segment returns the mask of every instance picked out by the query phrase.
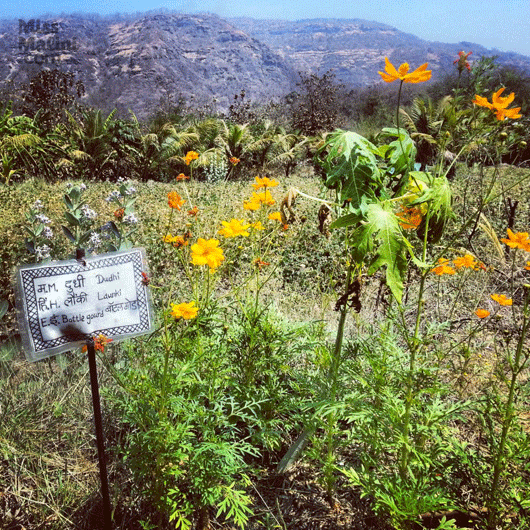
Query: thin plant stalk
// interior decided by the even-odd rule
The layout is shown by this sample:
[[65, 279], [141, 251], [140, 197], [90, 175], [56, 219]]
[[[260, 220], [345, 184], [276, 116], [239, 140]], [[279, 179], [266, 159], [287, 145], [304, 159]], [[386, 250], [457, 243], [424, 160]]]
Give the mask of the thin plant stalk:
[[504, 409], [502, 419], [502, 429], [497, 451], [494, 455], [493, 464], [493, 478], [487, 505], [489, 509], [487, 521], [487, 527], [492, 530], [496, 528], [499, 510], [498, 503], [500, 479], [507, 466], [505, 456], [505, 451], [509, 434], [515, 415], [515, 409], [514, 405], [516, 392], [518, 384], [518, 377], [528, 361], [528, 357], [523, 358], [523, 346], [524, 346], [529, 323], [528, 309], [530, 298], [530, 286], [525, 285], [525, 297], [523, 311], [523, 321], [513, 361], [511, 364], [511, 375], [507, 400]]

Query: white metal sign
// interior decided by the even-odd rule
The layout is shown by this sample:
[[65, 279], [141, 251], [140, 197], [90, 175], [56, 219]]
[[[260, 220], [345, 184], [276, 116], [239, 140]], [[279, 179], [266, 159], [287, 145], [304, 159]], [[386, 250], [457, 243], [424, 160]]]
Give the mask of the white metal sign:
[[99, 334], [115, 339], [125, 338], [151, 332], [153, 327], [152, 309], [146, 279], [145, 250], [134, 249], [130, 251], [111, 253], [83, 260], [71, 260], [19, 267], [16, 277], [18, 316], [23, 345], [28, 360], [35, 361], [54, 355], [85, 343], [89, 337]]

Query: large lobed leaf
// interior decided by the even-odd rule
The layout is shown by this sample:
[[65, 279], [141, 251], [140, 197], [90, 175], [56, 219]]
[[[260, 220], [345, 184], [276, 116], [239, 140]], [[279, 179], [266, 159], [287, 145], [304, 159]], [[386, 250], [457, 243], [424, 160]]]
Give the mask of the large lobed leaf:
[[369, 263], [368, 273], [373, 274], [382, 267], [386, 268], [386, 281], [394, 296], [400, 304], [403, 291], [403, 281], [406, 271], [406, 265], [405, 253], [407, 246], [407, 242], [404, 237], [398, 219], [393, 212], [389, 203], [375, 202], [368, 205], [365, 220], [355, 229], [350, 238], [350, 244], [354, 250], [354, 259], [360, 263], [366, 260], [369, 254], [373, 256]]

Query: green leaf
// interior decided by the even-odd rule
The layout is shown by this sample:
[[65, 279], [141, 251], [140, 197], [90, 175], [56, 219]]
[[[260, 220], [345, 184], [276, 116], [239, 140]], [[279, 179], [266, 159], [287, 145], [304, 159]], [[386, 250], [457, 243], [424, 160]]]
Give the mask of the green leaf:
[[353, 256], [356, 261], [361, 262], [365, 260], [370, 252], [375, 254], [370, 263], [368, 273], [373, 274], [381, 268], [385, 266], [386, 282], [396, 299], [400, 304], [403, 291], [403, 281], [406, 270], [405, 252], [407, 244], [399, 224], [399, 220], [394, 214], [389, 203], [377, 203], [368, 204], [366, 220], [355, 230], [350, 239], [353, 249]]
[[112, 221], [110, 221], [109, 225], [114, 236], [118, 239], [122, 238], [121, 237], [121, 234], [119, 229], [116, 224]]
[[74, 215], [68, 211], [65, 211], [64, 214], [66, 219], [70, 225], [75, 226], [80, 226], [80, 220]]
[[74, 207], [73, 206], [72, 200], [71, 200], [69, 195], [67, 194], [65, 194], [64, 197], [64, 201], [68, 209], [73, 210]]
[[348, 202], [350, 208], [356, 210], [362, 202], [365, 196], [373, 197], [375, 189], [379, 188], [381, 183], [381, 175], [375, 154], [378, 150], [371, 142], [354, 132], [338, 130], [331, 134], [317, 155], [317, 160], [326, 172], [325, 186], [331, 189], [337, 189], [339, 202]]
[[9, 306], [8, 301], [5, 299], [1, 299], [0, 302], [0, 319], [6, 314]]
[[35, 246], [33, 241], [28, 239], [25, 239], [25, 242], [26, 248], [30, 254], [35, 254]]
[[360, 219], [359, 213], [350, 213], [339, 218], [330, 224], [331, 229], [348, 227], [358, 223]]
[[76, 243], [76, 239], [72, 233], [69, 228], [63, 225], [62, 228], [63, 232], [65, 235], [71, 242]]

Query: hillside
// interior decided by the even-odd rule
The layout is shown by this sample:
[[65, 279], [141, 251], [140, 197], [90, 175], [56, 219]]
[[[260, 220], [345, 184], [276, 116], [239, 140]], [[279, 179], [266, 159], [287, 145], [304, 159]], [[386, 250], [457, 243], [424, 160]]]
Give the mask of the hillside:
[[471, 59], [475, 60], [482, 56], [497, 55], [499, 64], [510, 65], [530, 74], [530, 58], [522, 55], [489, 50], [479, 45], [467, 42], [463, 42], [452, 44], [427, 41], [384, 24], [358, 19], [317, 19], [296, 21], [270, 20], [257, 20], [246, 18], [237, 18], [230, 21], [251, 36], [266, 44], [283, 58], [297, 71], [324, 72], [332, 68], [338, 79], [351, 86], [366, 86], [382, 81], [377, 72], [384, 67], [383, 57], [387, 56], [395, 64], [407, 62], [415, 67], [427, 62], [435, 75], [454, 71], [453, 62], [460, 50], [473, 51]]
[[415, 66], [427, 61], [434, 75], [452, 71], [454, 58], [461, 49], [472, 50], [474, 60], [483, 55], [498, 55], [500, 64], [510, 65], [530, 73], [530, 58], [512, 53], [493, 52], [472, 43], [447, 44], [426, 41], [383, 24], [361, 20], [307, 20], [295, 21], [236, 19], [225, 20], [212, 14], [191, 15], [167, 13], [105, 17], [73, 15], [34, 20], [0, 20], [0, 87], [8, 97], [16, 97], [17, 87], [43, 68], [58, 68], [75, 74], [86, 86], [86, 103], [110, 110], [115, 107], [123, 114], [132, 109], [140, 118], [152, 113], [162, 100], [175, 102], [182, 97], [193, 107], [211, 103], [219, 110], [226, 110], [235, 95], [244, 89], [249, 100], [263, 102], [295, 90], [299, 72], [324, 72], [331, 69], [342, 82], [351, 87], [367, 86], [381, 81], [377, 73], [383, 66], [383, 59], [386, 55], [395, 63], [406, 61]]

